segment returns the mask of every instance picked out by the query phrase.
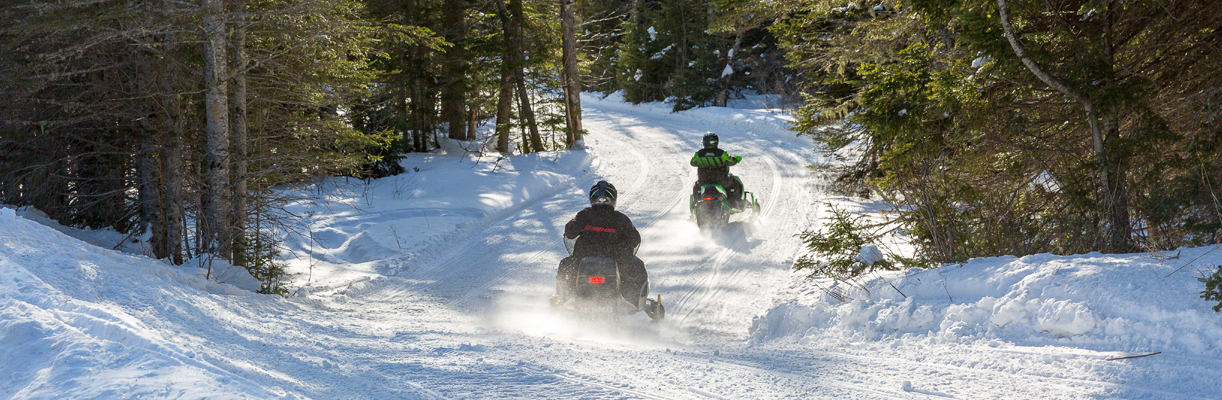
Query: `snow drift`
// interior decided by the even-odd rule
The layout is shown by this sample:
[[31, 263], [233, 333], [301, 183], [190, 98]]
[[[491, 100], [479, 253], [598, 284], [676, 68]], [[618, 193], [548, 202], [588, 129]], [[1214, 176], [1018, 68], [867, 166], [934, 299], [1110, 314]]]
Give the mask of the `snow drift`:
[[938, 342], [1000, 341], [1029, 346], [1054, 345], [1132, 353], [1171, 351], [1214, 357], [1222, 356], [1222, 315], [1213, 311], [1210, 304], [1199, 298], [1201, 273], [1222, 264], [1222, 251], [1213, 246], [1160, 254], [1091, 254], [1070, 256], [1040, 255], [975, 259], [964, 264], [879, 274], [859, 288], [846, 289], [854, 300], [843, 304], [818, 287], [844, 291], [847, 285], [816, 281], [797, 284], [787, 300], [756, 319], [751, 329], [754, 341], [785, 338], [801, 342], [816, 340], [855, 341], [922, 336]]
[[[17, 216], [13, 209], [0, 207], [0, 361], [0, 398], [161, 398], [225, 396], [278, 397], [275, 393], [197, 359], [197, 354], [190, 347], [170, 340], [165, 332], [148, 325], [147, 319], [114, 302], [131, 301], [172, 314], [193, 300], [181, 294], [181, 288], [188, 287], [214, 293], [248, 295], [250, 291], [204, 279], [197, 268], [174, 268], [151, 259], [105, 250], [67, 236], [51, 228]], [[155, 302], [147, 292], [161, 292]]]

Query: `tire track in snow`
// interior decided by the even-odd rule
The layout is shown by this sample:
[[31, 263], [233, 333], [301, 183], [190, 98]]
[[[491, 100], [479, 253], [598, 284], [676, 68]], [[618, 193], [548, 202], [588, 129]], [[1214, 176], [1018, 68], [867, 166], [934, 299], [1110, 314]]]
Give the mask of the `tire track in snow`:
[[[970, 374], [981, 375], [990, 375], [993, 379], [1006, 380], [1012, 380], [1018, 376], [1030, 378], [1033, 384], [1038, 384], [1045, 390], [1049, 381], [1060, 382], [1068, 387], [1078, 386], [1084, 384], [1099, 387], [1129, 390], [1156, 395], [1162, 398], [1171, 397], [1190, 399], [1200, 399], [1200, 397], [1145, 388], [1139, 386], [1103, 381], [1065, 377], [1061, 377], [1021, 372], [1015, 373], [985, 369], [979, 369], [950, 364], [912, 360], [896, 357], [873, 357], [860, 355], [813, 350], [818, 353], [829, 358], [838, 358], [845, 360], [860, 361], [864, 360], [873, 362], [881, 368], [891, 366], [909, 373], [916, 368], [925, 368], [931, 371], [943, 372], [949, 369]], [[905, 367], [896, 367], [900, 365]]]
[[[713, 294], [724, 292], [725, 288], [720, 285], [722, 270], [734, 255], [742, 251], [746, 243], [740, 241], [729, 247], [724, 248], [716, 253], [711, 260], [711, 272], [697, 281], [696, 286], [684, 293], [676, 304], [676, 310], [686, 310], [678, 320], [675, 325], [682, 327], [689, 317], [695, 312], [700, 309]], [[771, 156], [764, 154], [762, 156], [771, 171], [772, 181], [772, 189], [769, 197], [761, 209], [760, 220], [770, 216], [780, 195], [783, 182], [783, 177]], [[731, 272], [730, 278], [736, 276], [744, 269], [740, 266]], [[698, 295], [698, 300], [689, 307], [689, 302]]]
[[[447, 306], [455, 306], [466, 302], [474, 298], [480, 293], [514, 275], [525, 266], [534, 264], [542, 255], [555, 251], [560, 239], [549, 242], [543, 249], [535, 252], [525, 260], [513, 264], [496, 277], [468, 291], [459, 297], [444, 303]], [[637, 158], [642, 168], [637, 178], [628, 188], [628, 192], [636, 192], [649, 181], [650, 165], [650, 159], [640, 152], [635, 146], [629, 145], [620, 140], [612, 138], [603, 138], [616, 143], [630, 152]], [[638, 204], [643, 197], [636, 196], [631, 198], [623, 208], [627, 209]], [[496, 225], [499, 226], [511, 222], [508, 218]], [[656, 213], [651, 219], [650, 224], [661, 215]], [[557, 191], [552, 196], [561, 192]], [[593, 175], [588, 173], [586, 177]], [[605, 175], [600, 173], [600, 177]]]
[[[1080, 393], [1071, 389], [1085, 386], [1135, 391], [1161, 398], [1201, 399], [1199, 397], [1120, 383], [1068, 377], [1061, 377], [1031, 373], [1016, 373], [933, 362], [919, 361], [896, 357], [876, 357], [819, 350], [803, 350], [821, 355], [827, 365], [857, 365], [873, 371], [877, 377], [879, 369], [895, 371], [894, 376], [923, 376], [916, 371], [926, 370], [928, 376], [940, 376], [951, 370], [964, 374], [953, 377], [960, 380], [967, 378], [996, 381], [1012, 381], [1016, 378], [1029, 379], [1031, 387], [1045, 392], [1052, 389], [1050, 384], [1062, 389], [1059, 393]], [[674, 353], [670, 359], [687, 363], [695, 368], [720, 367], [724, 370], [735, 370], [793, 380], [800, 383], [810, 382], [815, 376], [764, 368], [740, 361], [728, 360], [724, 358], [712, 359]], [[919, 391], [889, 391], [867, 383], [857, 384], [838, 381], [829, 385], [821, 383], [817, 386], [830, 386], [870, 393], [889, 398], [901, 397], [938, 399], [957, 398], [949, 394], [928, 393]], [[853, 372], [844, 371], [847, 376]]]
[[[681, 322], [707, 302], [709, 298], [728, 289], [717, 285], [740, 274], [745, 269], [741, 267], [730, 270], [726, 268], [736, 252], [741, 252], [748, 243], [740, 242], [729, 248], [724, 248], [712, 257], [713, 272], [701, 278], [699, 286], [686, 294], [687, 301], [679, 309], [686, 307], [695, 295], [702, 294], [683, 318]], [[582, 385], [623, 392], [631, 397], [654, 398], [673, 398], [674, 396], [652, 396], [650, 392], [686, 393], [692, 396], [708, 398], [726, 398], [699, 389], [668, 385], [664, 382], [656, 382], [646, 391], [633, 390], [619, 385], [611, 384], [570, 372], [557, 372], [535, 371]], [[533, 265], [545, 254], [555, 250], [560, 240], [548, 241], [544, 249], [533, 253], [528, 258], [509, 267], [492, 280], [468, 291], [458, 298], [445, 303], [446, 306], [453, 306], [468, 302], [513, 275], [527, 265]], [[626, 150], [639, 161], [636, 165], [643, 167], [626, 192], [638, 192], [649, 182], [662, 180], [649, 175], [660, 165], [643, 154], [639, 146], [628, 144], [614, 136], [602, 137]], [[670, 199], [662, 208], [650, 214], [639, 230], [644, 230], [654, 226], [690, 196], [690, 188], [696, 179], [696, 169], [689, 169], [684, 185], [679, 186]], [[784, 180], [775, 161], [770, 155], [761, 155], [769, 169], [773, 184], [768, 197], [761, 208], [762, 220], [776, 212], [784, 186]], [[515, 222], [515, 218], [504, 218], [496, 223], [487, 225], [481, 230], [510, 229], [507, 225]], [[633, 196], [623, 208], [632, 210], [645, 200], [645, 196]], [[599, 174], [588, 173], [582, 180], [599, 175], [605, 176], [615, 171], [599, 171]], [[541, 197], [534, 205], [522, 208], [527, 209], [549, 200]], [[667, 135], [675, 135], [670, 129], [665, 129]], [[459, 255], [456, 261], [465, 258]], [[723, 275], [730, 271], [728, 278]], [[577, 182], [569, 184], [575, 186]]]
[[[769, 155], [763, 155], [764, 159], [771, 169], [773, 183], [769, 198], [761, 209], [761, 217], [767, 217], [771, 215], [785, 182], [776, 165], [774, 160]], [[706, 303], [710, 298], [715, 299], [720, 297], [728, 288], [724, 285], [711, 285], [706, 292], [701, 298], [697, 304], [702, 305]], [[740, 265], [735, 267], [728, 277], [727, 281], [734, 282], [739, 275], [746, 270]], [[739, 243], [735, 248], [732, 254], [738, 253], [742, 250], [743, 244]], [[729, 260], [728, 256], [718, 268], [722, 268]], [[685, 314], [684, 319], [696, 309], [694, 309], [687, 314]]]
[[766, 375], [798, 383], [790, 386], [801, 386], [812, 385], [820, 387], [833, 387], [852, 392], [861, 392], [868, 393], [886, 398], [898, 398], [903, 397], [912, 398], [945, 399], [950, 396], [941, 396], [918, 392], [898, 391], [890, 391], [866, 384], [857, 384], [842, 382], [828, 382], [810, 383], [813, 376], [766, 369], [725, 359], [701, 359], [693, 356], [674, 354], [671, 359], [691, 365], [691, 368], [713, 368], [725, 371], [734, 371], [759, 375]]
[[454, 251], [461, 248], [457, 244], [465, 243], [478, 238], [477, 233], [510, 223], [511, 217], [516, 216], [524, 210], [537, 205], [570, 187], [575, 187], [578, 183], [586, 180], [593, 176], [594, 166], [587, 164], [588, 169], [583, 175], [564, 183], [545, 190], [544, 194], [538, 196], [500, 211], [485, 218], [474, 225], [460, 229], [455, 235], [453, 243], [430, 251], [442, 255], [444, 259], [428, 264], [419, 270], [417, 274], [432, 273], [454, 264], [461, 256]]
[[[581, 385], [597, 387], [603, 390], [626, 393], [638, 398], [663, 400], [671, 398], [652, 394], [647, 391], [631, 388], [623, 387], [627, 385], [619, 385], [608, 383], [592, 378], [573, 373], [553, 371], [543, 367], [523, 366], [522, 368], [531, 373], [538, 375], [544, 375], [556, 378]], [[592, 398], [588, 393], [574, 397], [586, 398]], [[707, 395], [703, 397], [715, 398]]]

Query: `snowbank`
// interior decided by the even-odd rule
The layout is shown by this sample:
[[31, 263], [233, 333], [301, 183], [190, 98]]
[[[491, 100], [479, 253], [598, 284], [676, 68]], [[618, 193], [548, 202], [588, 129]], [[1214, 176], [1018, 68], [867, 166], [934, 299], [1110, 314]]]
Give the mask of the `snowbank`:
[[205, 280], [195, 268], [170, 267], [158, 261], [99, 248], [17, 215], [12, 208], [0, 208], [0, 361], [0, 398], [264, 398], [284, 396], [200, 361], [192, 348], [170, 338], [177, 335], [149, 326], [146, 317], [119, 303], [139, 303], [141, 308], [173, 313], [200, 302], [182, 292], [242, 294], [251, 293], [229, 285]]
[[39, 210], [29, 207], [16, 208], [15, 215], [36, 222], [79, 240], [102, 248], [119, 250], [131, 254], [152, 255], [152, 250], [149, 241], [152, 235], [148, 233], [138, 236], [133, 236], [117, 232], [112, 228], [97, 229], [83, 228], [75, 228], [62, 225]]
[[[751, 331], [755, 341], [784, 338], [800, 342], [816, 340], [857, 341], [922, 336], [937, 342], [1000, 341], [1029, 346], [1060, 345], [1104, 351], [1138, 352], [1171, 351], [1216, 357], [1222, 356], [1222, 315], [1211, 310], [1211, 305], [1198, 297], [1203, 285], [1196, 280], [1202, 272], [1222, 263], [1222, 250], [1212, 247], [1182, 249], [1163, 256], [1178, 254], [1178, 258], [1161, 262], [1151, 254], [1093, 254], [1070, 256], [1040, 255], [975, 259], [963, 265], [949, 265], [933, 269], [917, 269], [878, 275], [859, 289], [845, 289], [847, 285], [805, 281], [799, 282], [788, 295], [788, 299], [754, 321]], [[818, 287], [846, 291], [853, 300], [843, 304]]]

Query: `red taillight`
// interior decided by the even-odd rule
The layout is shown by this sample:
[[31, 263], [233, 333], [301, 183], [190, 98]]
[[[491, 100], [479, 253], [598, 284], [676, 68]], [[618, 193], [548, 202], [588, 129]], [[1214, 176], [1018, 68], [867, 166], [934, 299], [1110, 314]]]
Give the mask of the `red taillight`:
[[589, 283], [594, 284], [601, 284], [605, 283], [605, 278], [601, 276], [590, 276], [589, 279]]
[[715, 199], [712, 197], [705, 197], [704, 200], [707, 201], [712, 201]]

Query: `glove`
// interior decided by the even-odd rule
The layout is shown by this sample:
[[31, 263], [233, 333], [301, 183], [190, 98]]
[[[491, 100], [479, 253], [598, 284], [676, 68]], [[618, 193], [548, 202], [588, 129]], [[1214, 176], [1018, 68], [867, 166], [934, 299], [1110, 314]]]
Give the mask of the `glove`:
[[737, 163], [741, 162], [742, 158], [741, 156], [734, 156], [733, 158], [735, 163]]

